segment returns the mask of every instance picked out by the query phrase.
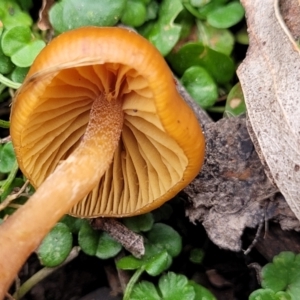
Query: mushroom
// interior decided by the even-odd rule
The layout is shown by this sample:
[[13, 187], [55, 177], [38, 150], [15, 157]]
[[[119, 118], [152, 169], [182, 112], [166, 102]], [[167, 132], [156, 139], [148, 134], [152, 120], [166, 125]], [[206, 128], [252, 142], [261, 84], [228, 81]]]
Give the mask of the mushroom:
[[0, 226], [0, 296], [3, 296], [20, 268], [27, 258], [38, 246], [43, 238], [63, 215], [69, 212], [73, 216], [91, 218], [100, 216], [107, 217], [118, 217], [131, 216], [148, 212], [158, 207], [171, 198], [192, 181], [199, 171], [204, 160], [204, 137], [195, 115], [178, 93], [174, 79], [165, 61], [158, 51], [145, 39], [132, 31], [122, 28], [83, 27], [62, 34], [49, 43], [36, 58], [13, 102], [11, 117], [11, 136], [20, 168], [23, 173], [37, 190], [29, 200]]

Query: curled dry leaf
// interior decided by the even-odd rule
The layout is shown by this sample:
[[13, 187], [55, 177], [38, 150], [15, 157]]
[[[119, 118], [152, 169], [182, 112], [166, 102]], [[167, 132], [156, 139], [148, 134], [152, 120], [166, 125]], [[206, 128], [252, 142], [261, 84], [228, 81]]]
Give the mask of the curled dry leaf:
[[238, 74], [244, 93], [249, 119], [252, 129], [251, 137], [263, 163], [267, 166], [266, 171], [268, 176], [277, 186], [299, 220], [300, 218], [300, 102], [299, 98], [300, 92], [300, 61], [299, 50], [283, 21], [278, 8], [278, 1], [270, 0], [241, 0], [245, 8], [249, 34], [250, 44], [246, 59], [239, 67]]
[[41, 10], [40, 8], [39, 15], [38, 27], [40, 30], [44, 30], [51, 29], [52, 27], [49, 21], [49, 11], [50, 9], [53, 5], [55, 1], [53, 0], [43, 0]]

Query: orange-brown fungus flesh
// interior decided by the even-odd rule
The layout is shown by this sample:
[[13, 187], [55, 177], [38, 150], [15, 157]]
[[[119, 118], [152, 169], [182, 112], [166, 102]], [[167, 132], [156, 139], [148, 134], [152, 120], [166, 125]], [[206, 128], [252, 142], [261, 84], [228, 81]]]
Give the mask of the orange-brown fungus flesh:
[[[36, 188], [78, 147], [89, 121], [90, 108], [94, 100], [101, 96], [117, 99], [123, 103], [124, 123], [118, 147], [110, 166], [93, 190], [84, 197], [81, 202], [72, 209], [70, 214], [82, 217], [113, 216], [125, 216], [143, 213], [154, 209], [169, 199], [190, 182], [199, 171], [204, 154], [204, 141], [201, 130], [193, 113], [177, 93], [175, 84], [167, 65], [156, 49], [134, 32], [118, 28], [96, 28], [92, 27], [79, 29], [62, 35], [53, 41], [41, 54], [32, 67], [23, 88], [14, 103], [12, 119], [12, 137], [22, 171]], [[15, 119], [22, 120], [17, 123]]]
[[20, 167], [24, 174], [37, 189], [32, 197], [0, 226], [0, 300], [4, 295], [12, 281], [27, 258], [38, 246], [43, 238], [61, 217], [68, 212], [74, 215], [90, 217], [101, 216], [129, 216], [150, 211], [167, 201], [188, 184], [199, 172], [204, 156], [204, 139], [195, 115], [178, 93], [170, 70], [158, 51], [146, 40], [137, 34], [122, 28], [107, 28], [87, 27], [64, 33], [56, 38], [41, 51], [31, 68], [13, 103], [11, 119], [11, 135]]

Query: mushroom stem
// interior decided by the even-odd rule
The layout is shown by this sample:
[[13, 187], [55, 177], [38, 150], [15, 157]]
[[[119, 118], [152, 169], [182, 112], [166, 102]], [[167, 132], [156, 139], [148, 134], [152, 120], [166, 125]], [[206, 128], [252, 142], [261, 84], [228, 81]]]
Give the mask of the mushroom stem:
[[44, 237], [51, 229], [57, 221], [92, 190], [109, 166], [111, 162], [119, 141], [123, 124], [123, 120], [122, 101], [101, 96], [94, 101], [90, 114], [90, 121], [82, 141], [76, 150], [64, 161], [56, 169], [38, 189], [32, 197], [0, 226], [0, 299], [3, 299], [7, 290], [20, 269], [28, 257], [39, 245]]

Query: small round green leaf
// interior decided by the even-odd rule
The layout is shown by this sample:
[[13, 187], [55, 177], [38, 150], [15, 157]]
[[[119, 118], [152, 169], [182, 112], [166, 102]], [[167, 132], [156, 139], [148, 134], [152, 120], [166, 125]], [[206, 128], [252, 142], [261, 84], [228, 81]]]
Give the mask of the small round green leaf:
[[101, 232], [99, 238], [98, 244], [95, 255], [96, 256], [102, 259], [107, 259], [113, 257], [119, 253], [122, 248], [122, 245], [111, 237], [108, 233], [104, 232]]
[[210, 0], [190, 0], [190, 4], [195, 7], [201, 7], [205, 5], [210, 2], [212, 1]]
[[153, 20], [157, 18], [159, 8], [159, 4], [154, 0], [153, 0], [147, 5], [146, 10], [146, 21]]
[[154, 221], [154, 219], [152, 213], [147, 213], [147, 214], [135, 216], [134, 217], [124, 218], [123, 221], [124, 225], [134, 232], [144, 232], [148, 231], [152, 228]]
[[121, 258], [117, 263], [117, 268], [125, 270], [134, 270], [142, 268], [146, 271], [149, 275], [156, 276], [164, 271], [169, 268], [172, 263], [172, 258], [167, 251], [158, 247], [153, 244], [145, 243], [145, 255], [140, 259], [135, 257], [131, 255]]
[[34, 0], [17, 0], [17, 1], [21, 7], [22, 9], [23, 10], [28, 11], [33, 7], [33, 3], [32, 1]]
[[167, 251], [153, 244], [145, 243], [145, 255], [139, 259], [132, 256], [132, 255], [121, 258], [117, 263], [117, 267], [121, 269], [128, 270], [133, 270], [141, 268], [145, 269], [151, 276], [156, 276], [165, 270], [168, 269], [172, 262], [172, 258]]
[[195, 299], [195, 292], [193, 286], [190, 285], [187, 278], [184, 275], [176, 274], [172, 272], [169, 272], [165, 275], [164, 275], [160, 277], [158, 285], [162, 295], [162, 299], [167, 300], [190, 300]]
[[208, 14], [222, 6], [227, 2], [229, 1], [227, 0], [211, 0], [211, 1], [204, 5], [198, 8], [197, 12], [196, 17], [202, 20], [204, 20], [206, 19]]
[[78, 237], [78, 241], [80, 248], [81, 246], [82, 251], [89, 255], [93, 256], [95, 255], [97, 250], [100, 233], [92, 228], [88, 222], [86, 220], [81, 226], [79, 230]]
[[193, 28], [195, 24], [195, 20], [193, 16], [190, 14], [188, 10], [184, 9], [179, 13], [179, 14], [175, 20], [175, 23], [179, 24], [181, 27], [180, 39], [184, 39], [189, 38], [190, 33], [191, 35], [192, 28]]
[[170, 266], [172, 262], [172, 258], [165, 249], [163, 251], [154, 256], [150, 259], [149, 260], [145, 266], [145, 269], [148, 274], [152, 276], [157, 276], [170, 267]]
[[62, 223], [66, 224], [69, 228], [72, 233], [77, 234], [78, 234], [79, 231], [82, 225], [83, 227], [87, 222], [87, 220], [85, 219], [76, 218], [69, 215], [65, 215], [60, 221]]
[[206, 23], [199, 20], [196, 22], [197, 26], [197, 36], [199, 41], [204, 45], [218, 52], [222, 53], [226, 55], [230, 55], [233, 49], [235, 41], [233, 35], [229, 30], [225, 29], [221, 29], [215, 28]]
[[4, 145], [4, 146], [0, 148], [0, 173], [9, 173], [12, 169], [16, 161], [16, 159], [12, 143], [10, 142], [9, 142]]
[[262, 268], [262, 287], [266, 289], [270, 289], [275, 292], [284, 291], [288, 293], [291, 297], [294, 300], [298, 299], [300, 292], [300, 254], [295, 254], [289, 251], [282, 252], [273, 258], [273, 262], [266, 265]]
[[22, 26], [31, 26], [33, 21], [32, 20], [29, 14], [21, 10], [20, 6], [14, 1], [12, 0], [1, 0], [0, 3], [0, 19], [6, 29], [21, 25]]
[[130, 296], [130, 300], [139, 300], [143, 299], [152, 300], [160, 300], [162, 299], [158, 293], [156, 288], [153, 283], [147, 282], [149, 281], [143, 281], [135, 285]]
[[88, 222], [86, 222], [81, 224], [78, 235], [78, 242], [83, 252], [87, 254], [92, 256], [96, 256], [102, 259], [106, 259], [114, 256], [121, 250], [122, 246], [110, 236], [105, 232], [100, 232], [92, 228]]
[[235, 72], [235, 66], [232, 59], [226, 55], [220, 52], [214, 50], [208, 47], [205, 47], [205, 51], [203, 57], [199, 58], [201, 60], [200, 61], [199, 65], [204, 67], [211, 75], [217, 83], [221, 84], [225, 84], [229, 82], [232, 78]]
[[193, 286], [195, 293], [195, 299], [204, 300], [217, 300], [217, 298], [207, 289], [193, 281], [189, 281], [189, 283], [192, 287]]
[[23, 82], [29, 70], [29, 67], [25, 68], [19, 67], [15, 67], [15, 68], [10, 75], [10, 76], [12, 80], [12, 81], [16, 82], [21, 83]]
[[93, 0], [62, 0], [62, 1], [55, 3], [52, 7], [49, 12], [49, 16], [50, 22], [55, 30], [60, 33], [73, 29], [84, 26], [92, 25], [97, 26], [112, 26], [116, 24], [119, 20], [124, 10], [126, 4], [126, 0], [101, 0], [101, 2]]
[[235, 70], [235, 66], [231, 58], [224, 54], [216, 51], [210, 48], [205, 46], [201, 43], [197, 42], [198, 43], [192, 42], [193, 43], [188, 43], [183, 46], [176, 52], [172, 52], [167, 56], [167, 60], [170, 64], [174, 71], [180, 76], [189, 68], [193, 66], [201, 66], [205, 68], [211, 75], [217, 83], [224, 84], [228, 83], [232, 78], [234, 74]]
[[249, 299], [250, 300], [292, 300], [291, 296], [285, 292], [279, 292], [275, 293], [273, 290], [269, 289], [258, 289], [250, 294]]
[[203, 108], [208, 108], [214, 105], [218, 97], [218, 90], [217, 86], [215, 82], [208, 72], [203, 68], [198, 66], [194, 66], [186, 70], [181, 79], [183, 85], [194, 100]]
[[202, 18], [201, 14], [199, 14], [198, 9], [192, 5], [187, 1], [183, 1], [184, 6], [187, 11], [189, 11], [190, 14], [199, 19], [203, 19]]
[[212, 26], [218, 28], [228, 28], [236, 24], [241, 21], [244, 16], [244, 11], [243, 7], [240, 2], [234, 1], [235, 2], [231, 2], [212, 11], [207, 15], [207, 22]]
[[139, 300], [143, 299], [152, 300], [192, 300], [196, 299], [203, 300], [214, 300], [216, 299], [211, 297], [207, 298], [195, 298], [196, 294], [192, 285], [188, 282], [187, 278], [183, 275], [178, 275], [172, 272], [170, 272], [160, 277], [158, 285], [159, 291], [157, 289], [154, 284], [146, 281], [143, 281], [135, 285], [130, 296], [130, 300]]
[[203, 44], [202, 43], [198, 43], [190, 42], [191, 43], [187, 43], [183, 46], [177, 51], [172, 51], [166, 58], [168, 62], [169, 62], [172, 68], [178, 75], [182, 75], [183, 74], [185, 70], [194, 65], [201, 65], [201, 60], [199, 59], [205, 55], [205, 48]]
[[196, 264], [201, 264], [204, 258], [204, 254], [205, 255], [203, 250], [199, 248], [195, 248], [191, 250], [189, 260], [190, 258], [190, 261]]
[[58, 222], [55, 226], [44, 239], [38, 249], [37, 253], [40, 260], [43, 265], [47, 267], [54, 267], [62, 263], [68, 256], [72, 248], [72, 235], [67, 225]]
[[4, 32], [2, 37], [1, 42], [2, 49], [4, 54], [10, 57], [29, 43], [31, 39], [31, 31], [29, 27], [23, 26], [16, 26]]
[[182, 239], [178, 232], [168, 225], [161, 223], [156, 223], [149, 232], [148, 235], [148, 241], [152, 244], [162, 249], [166, 249], [169, 254], [173, 257], [177, 256], [181, 251], [182, 247]]
[[235, 35], [236, 41], [241, 44], [244, 45], [249, 45], [249, 38], [247, 30], [247, 27], [245, 26], [239, 30]]
[[182, 10], [183, 10], [183, 6], [180, 0], [163, 0], [160, 6], [159, 11], [159, 17], [157, 21], [153, 25], [146, 36], [149, 40], [160, 52], [164, 56], [168, 54], [179, 40], [182, 26], [175, 23], [174, 22], [175, 19]]
[[152, 2], [154, 0], [136, 0], [139, 1], [145, 5], [149, 5], [151, 1]]
[[[7, 74], [11, 72], [14, 66], [9, 57], [4, 54], [2, 48], [0, 44], [0, 74]], [[0, 34], [1, 36], [1, 32]]]
[[130, 255], [124, 257], [119, 260], [118, 259], [117, 265], [116, 263], [117, 268], [125, 270], [135, 270], [143, 266], [146, 263], [142, 260], [134, 257], [135, 256]]
[[242, 90], [240, 83], [237, 83], [230, 91], [227, 97], [225, 108], [225, 115], [230, 117], [234, 116], [238, 116], [245, 113], [246, 111], [246, 106]]
[[4, 54], [11, 57], [12, 62], [19, 67], [29, 67], [37, 55], [45, 45], [44, 41], [39, 39], [33, 38], [31, 31], [29, 27], [21, 26], [16, 26], [4, 32], [1, 42], [2, 49]]
[[31, 66], [34, 60], [39, 53], [45, 46], [46, 45], [44, 41], [40, 40], [33, 40], [22, 48], [16, 52], [11, 56], [11, 59], [14, 64], [19, 67], [25, 68]]
[[127, 0], [127, 2], [123, 13], [121, 18], [121, 22], [125, 25], [134, 27], [138, 27], [142, 25], [146, 21], [147, 15], [147, 11], [146, 7], [144, 3], [138, 0]]

